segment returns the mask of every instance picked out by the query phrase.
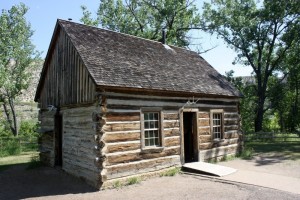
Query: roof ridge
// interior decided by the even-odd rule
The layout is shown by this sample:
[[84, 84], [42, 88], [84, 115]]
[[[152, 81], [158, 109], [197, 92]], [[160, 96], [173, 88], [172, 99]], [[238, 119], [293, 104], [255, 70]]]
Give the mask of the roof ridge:
[[[139, 39], [152, 42], [155, 43], [161, 44], [164, 45], [163, 43], [155, 40], [150, 40], [152, 39], [145, 38], [138, 36], [132, 35], [127, 33], [119, 32], [103, 28], [91, 26], [92, 25], [88, 25], [77, 22], [70, 21], [62, 19], [59, 19], [58, 17], [57, 21], [60, 22], [62, 21], [63, 22], [71, 23], [83, 26], [85, 26], [96, 29], [100, 29], [101, 30], [110, 32], [119, 34], [130, 37]], [[186, 48], [173, 45], [169, 44], [164, 44], [166, 45], [184, 50], [191, 52], [192, 52], [199, 55], [201, 57], [203, 57], [198, 54], [198, 53], [192, 50]]]

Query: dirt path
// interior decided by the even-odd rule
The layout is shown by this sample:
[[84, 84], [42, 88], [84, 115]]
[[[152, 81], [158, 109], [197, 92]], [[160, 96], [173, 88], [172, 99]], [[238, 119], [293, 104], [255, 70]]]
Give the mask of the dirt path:
[[60, 199], [64, 200], [71, 199], [157, 199], [241, 199], [300, 199], [300, 195], [269, 189], [241, 184], [237, 184], [220, 180], [205, 178], [200, 176], [180, 174], [173, 177], [161, 177], [149, 179], [138, 184], [117, 189], [101, 191], [97, 191], [84, 183], [80, 180], [70, 176], [60, 170], [53, 169], [48, 167], [43, 167], [31, 170], [26, 170], [26, 166], [22, 165], [17, 165], [4, 171], [0, 172], [0, 199], [6, 200], [13, 199]]

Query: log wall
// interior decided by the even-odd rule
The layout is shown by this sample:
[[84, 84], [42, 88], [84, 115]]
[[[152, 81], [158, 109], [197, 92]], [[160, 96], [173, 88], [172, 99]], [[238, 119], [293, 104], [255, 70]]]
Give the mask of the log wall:
[[40, 133], [39, 142], [40, 160], [45, 164], [49, 166], [54, 166], [55, 161], [54, 142], [54, 118], [55, 112], [47, 112], [39, 111], [39, 115], [38, 116], [40, 123], [40, 128], [41, 126]]
[[43, 69], [44, 70], [42, 74], [45, 77], [41, 77], [42, 85], [39, 92], [40, 92], [39, 107], [42, 109], [46, 109], [48, 105], [53, 105], [58, 108], [62, 106], [79, 104], [94, 101], [95, 85], [81, 59], [78, 53], [70, 40], [62, 30], [60, 30], [58, 35], [53, 39], [56, 40], [53, 51], [51, 51], [50, 58], [48, 58]]
[[[105, 116], [105, 123], [101, 128], [103, 135], [102, 140], [105, 146], [100, 152], [105, 155], [105, 161], [103, 164], [103, 180], [111, 180], [133, 175], [146, 173], [174, 166], [182, 165], [180, 159], [181, 154], [180, 111], [187, 102], [186, 98], [161, 97], [141, 95], [125, 95], [118, 93], [103, 92], [100, 94], [106, 97]], [[215, 99], [204, 99], [199, 101], [192, 108], [198, 110], [199, 123], [199, 155], [201, 160], [207, 159], [233, 153], [238, 147], [239, 116], [237, 106], [237, 100], [219, 101]], [[163, 124], [164, 146], [162, 150], [146, 151], [141, 148], [141, 108], [162, 108]], [[210, 129], [210, 109], [224, 109], [224, 121], [225, 139], [219, 144], [212, 143]]]
[[224, 114], [223, 124], [224, 128], [224, 133], [223, 140], [219, 141], [214, 141], [212, 135], [211, 131], [211, 127], [210, 110], [208, 109], [203, 109], [199, 108], [199, 140], [200, 160], [218, 159], [225, 156], [232, 155], [236, 154], [239, 150], [240, 146], [240, 120], [241, 122], [240, 115], [238, 109], [238, 105], [228, 108], [223, 108]]
[[77, 108], [66, 109], [62, 109], [61, 113], [63, 117], [63, 145], [62, 149], [63, 161], [62, 166], [65, 171], [73, 175], [81, 178], [93, 186], [98, 187], [98, 182], [100, 170], [94, 163], [96, 158], [94, 151], [96, 143], [94, 139], [95, 131], [93, 128], [94, 127], [94, 123], [92, 119], [92, 114], [95, 110], [95, 105]]

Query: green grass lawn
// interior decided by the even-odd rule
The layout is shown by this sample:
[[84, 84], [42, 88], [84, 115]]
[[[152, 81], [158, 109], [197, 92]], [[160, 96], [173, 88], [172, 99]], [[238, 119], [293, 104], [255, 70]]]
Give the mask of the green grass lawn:
[[40, 152], [32, 151], [30, 152], [24, 152], [19, 155], [3, 157], [0, 158], [0, 172], [5, 170], [14, 165], [19, 164], [29, 164], [33, 162], [38, 157], [39, 153]]
[[248, 149], [252, 149], [254, 150], [254, 154], [269, 153], [274, 153], [285, 156], [289, 156], [291, 159], [296, 160], [300, 159], [300, 137], [296, 138], [295, 139], [293, 134], [289, 134], [294, 137], [289, 139], [288, 135], [284, 134], [279, 134], [285, 136], [285, 139], [281, 138], [275, 138], [274, 140], [266, 141], [251, 141], [245, 142], [245, 147]]

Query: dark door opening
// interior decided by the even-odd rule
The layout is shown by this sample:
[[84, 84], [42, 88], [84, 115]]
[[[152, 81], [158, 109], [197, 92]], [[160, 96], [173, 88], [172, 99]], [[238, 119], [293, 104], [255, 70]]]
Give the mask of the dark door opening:
[[184, 144], [184, 153], [185, 163], [198, 161], [198, 156], [197, 131], [197, 121], [196, 116], [197, 116], [195, 112], [184, 112], [183, 115], [183, 124]]
[[62, 166], [62, 115], [58, 113], [55, 116], [55, 165], [58, 166]]

